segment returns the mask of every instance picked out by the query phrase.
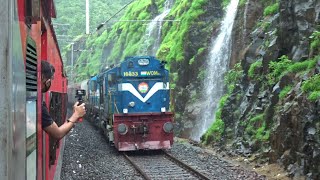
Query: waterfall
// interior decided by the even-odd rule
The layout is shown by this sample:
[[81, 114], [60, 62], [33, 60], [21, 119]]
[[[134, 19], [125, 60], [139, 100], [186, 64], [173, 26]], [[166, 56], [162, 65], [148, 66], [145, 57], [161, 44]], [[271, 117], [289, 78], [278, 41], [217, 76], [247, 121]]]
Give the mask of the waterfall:
[[199, 142], [201, 136], [205, 133], [205, 132], [212, 124], [215, 118], [215, 114], [217, 110], [219, 103], [220, 99], [223, 95], [224, 83], [224, 75], [228, 69], [231, 50], [230, 51], [231, 41], [231, 37], [232, 29], [236, 13], [239, 0], [232, 0], [227, 7], [224, 18], [221, 24], [220, 30], [218, 36], [212, 40], [211, 50], [210, 50], [207, 63], [207, 73], [204, 82], [203, 96], [203, 100], [204, 104], [203, 111], [197, 120], [197, 128], [194, 128], [191, 138]]
[[[162, 24], [163, 19], [167, 16], [171, 9], [172, 4], [171, 0], [166, 0], [164, 4], [164, 11], [153, 19], [148, 25], [146, 31], [144, 38], [145, 45], [144, 43], [141, 54], [146, 55], [154, 55], [154, 57], [156, 53], [159, 48], [160, 45]], [[150, 50], [150, 48], [151, 44], [152, 46]]]

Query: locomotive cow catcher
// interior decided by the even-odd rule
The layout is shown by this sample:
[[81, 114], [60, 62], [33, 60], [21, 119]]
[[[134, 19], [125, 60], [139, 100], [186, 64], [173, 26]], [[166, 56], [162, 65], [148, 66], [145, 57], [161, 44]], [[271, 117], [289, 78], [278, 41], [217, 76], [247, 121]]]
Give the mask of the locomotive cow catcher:
[[87, 89], [88, 119], [101, 128], [111, 144], [112, 144], [120, 151], [150, 150], [163, 149], [170, 149], [173, 143], [173, 113], [169, 111], [170, 101], [169, 72], [165, 67], [165, 61], [161, 61], [152, 56], [137, 56], [133, 57], [128, 57], [121, 63], [89, 79]]

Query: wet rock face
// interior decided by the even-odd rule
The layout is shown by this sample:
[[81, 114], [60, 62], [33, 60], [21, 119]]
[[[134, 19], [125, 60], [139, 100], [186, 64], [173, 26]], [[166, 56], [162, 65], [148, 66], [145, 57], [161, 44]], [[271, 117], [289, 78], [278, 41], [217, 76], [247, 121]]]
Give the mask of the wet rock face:
[[[320, 149], [319, 126], [319, 120], [317, 116], [318, 113], [314, 104], [307, 101], [305, 97], [301, 95], [297, 95], [294, 101], [290, 102], [284, 102], [279, 104], [280, 108], [279, 113], [275, 115], [274, 121], [276, 119], [275, 133], [271, 135], [271, 146], [273, 150], [277, 153], [276, 157], [281, 157], [280, 161], [290, 172], [292, 176], [303, 175], [307, 172], [312, 174], [312, 177], [319, 177], [319, 169], [320, 165], [319, 156]], [[290, 171], [293, 169], [297, 169], [297, 168], [303, 171]]]
[[233, 33], [233, 41], [231, 58], [230, 63], [231, 67], [241, 59], [242, 59], [247, 50], [250, 46], [249, 45], [254, 41], [250, 35], [250, 34], [256, 25], [262, 15], [263, 11], [263, 8], [261, 4], [261, 1], [257, 0], [247, 0], [247, 2], [244, 6], [239, 8], [237, 14], [234, 24]]
[[279, 5], [280, 5], [279, 9], [280, 13], [279, 24], [279, 28], [280, 50], [281, 54], [289, 54], [289, 57], [297, 61], [302, 60], [308, 58], [309, 52], [308, 48], [310, 43], [308, 38], [313, 31], [314, 31], [319, 20], [319, 9], [315, 8], [320, 6], [320, 2], [316, 0], [311, 0], [306, 2], [306, 1], [302, 2], [298, 0], [281, 0]]
[[[314, 0], [305, 1], [295, 0], [279, 0], [279, 13], [266, 17], [262, 16], [264, 8], [261, 2], [253, 0], [248, 0], [245, 6], [239, 9], [233, 32], [233, 42], [231, 67], [241, 59], [241, 65], [245, 75], [240, 85], [241, 89], [236, 89], [226, 101], [225, 106], [222, 111], [222, 118], [225, 123], [225, 137], [232, 138], [235, 148], [239, 144], [253, 152], [263, 152], [263, 145], [249, 142], [245, 138], [246, 133], [240, 123], [259, 113], [264, 113], [264, 120], [270, 132], [270, 136], [269, 140], [265, 145], [269, 146], [267, 151], [263, 155], [269, 159], [269, 162], [280, 162], [286, 169], [291, 177], [296, 177], [302, 175], [309, 177], [311, 179], [320, 179], [320, 118], [319, 102], [312, 102], [307, 99], [307, 95], [300, 90], [303, 83], [311, 74], [320, 73], [320, 60], [318, 60], [315, 70], [303, 76], [293, 73], [288, 74], [280, 78], [280, 81], [273, 85], [267, 85], [266, 78], [259, 82], [252, 79], [248, 78], [247, 73], [250, 65], [258, 60], [262, 60], [262, 72], [257, 74], [265, 77], [270, 72], [269, 65], [270, 61], [276, 60], [283, 55], [287, 55], [292, 61], [303, 61], [313, 57], [319, 52], [310, 52], [310, 36], [320, 24], [320, 0]], [[293, 85], [292, 90], [288, 93], [284, 99], [279, 98], [279, 94], [287, 85]], [[258, 27], [258, 22], [269, 23], [268, 27]], [[226, 133], [229, 128], [232, 135]], [[257, 11], [253, 10], [253, 7], [257, 7]], [[234, 98], [238, 95], [241, 98]]]

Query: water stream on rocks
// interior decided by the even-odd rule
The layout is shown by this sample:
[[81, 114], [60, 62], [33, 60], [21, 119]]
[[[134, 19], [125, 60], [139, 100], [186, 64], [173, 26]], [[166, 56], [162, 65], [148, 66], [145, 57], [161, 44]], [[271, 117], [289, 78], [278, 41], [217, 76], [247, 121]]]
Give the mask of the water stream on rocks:
[[224, 93], [224, 74], [227, 72], [228, 68], [231, 50], [231, 37], [232, 29], [236, 13], [239, 0], [231, 0], [225, 11], [225, 16], [221, 24], [220, 31], [218, 36], [214, 37], [212, 41], [212, 47], [208, 56], [207, 65], [206, 76], [204, 82], [203, 97], [203, 101], [205, 106], [203, 107], [204, 111], [201, 114], [197, 120], [197, 128], [194, 128], [191, 139], [199, 141], [201, 136], [202, 136], [215, 120], [215, 114], [218, 108], [218, 104], [220, 100]]
[[156, 53], [159, 48], [160, 44], [161, 35], [161, 31], [163, 23], [164, 18], [168, 15], [171, 9], [172, 4], [172, 0], [166, 0], [164, 4], [164, 9], [162, 13], [157, 16], [149, 23], [147, 27], [145, 36], [144, 37], [145, 43], [140, 54], [147, 55], [151, 55], [155, 56]]

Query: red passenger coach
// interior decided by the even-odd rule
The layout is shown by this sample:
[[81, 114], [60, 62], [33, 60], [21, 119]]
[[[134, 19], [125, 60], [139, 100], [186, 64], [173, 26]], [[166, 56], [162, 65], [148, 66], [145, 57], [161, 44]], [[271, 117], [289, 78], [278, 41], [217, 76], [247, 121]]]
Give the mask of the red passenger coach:
[[[19, 180], [26, 179], [44, 179], [48, 180], [55, 179], [59, 179], [60, 175], [58, 164], [62, 161], [63, 140], [58, 141], [50, 137], [42, 130], [41, 123], [41, 102], [45, 101], [52, 117], [58, 125], [62, 124], [66, 119], [67, 85], [67, 79], [64, 72], [62, 61], [51, 19], [56, 17], [55, 7], [53, 0], [0, 0], [1, 23], [0, 30], [0, 73], [1, 77], [0, 98], [0, 137], [4, 139], [0, 141], [0, 175], [1, 179], [15, 179]], [[41, 60], [49, 61], [55, 68], [55, 73], [51, 88], [49, 92], [42, 94], [41, 89]]]

